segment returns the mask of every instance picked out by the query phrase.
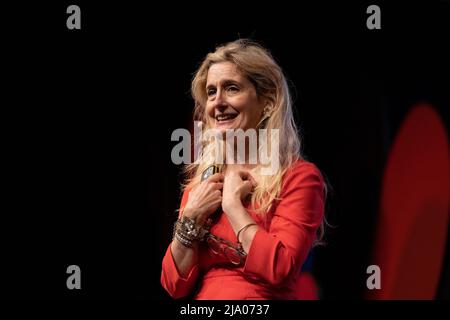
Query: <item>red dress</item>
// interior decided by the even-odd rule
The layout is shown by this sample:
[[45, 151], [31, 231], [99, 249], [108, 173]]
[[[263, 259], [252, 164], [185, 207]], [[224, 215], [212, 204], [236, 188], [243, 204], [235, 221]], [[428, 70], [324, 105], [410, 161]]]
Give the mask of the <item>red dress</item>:
[[[162, 261], [161, 284], [174, 299], [186, 296], [196, 290], [194, 294], [195, 299], [211, 299], [234, 300], [257, 299], [296, 299], [296, 283], [303, 263], [306, 258], [314, 240], [318, 229], [322, 222], [324, 210], [324, 184], [322, 176], [315, 165], [300, 159], [288, 170], [283, 178], [283, 183], [280, 199], [268, 214], [266, 221], [247, 207], [249, 213], [260, 227], [256, 233], [249, 250], [245, 264], [238, 267], [233, 266], [224, 256], [214, 254], [203, 242], [199, 248], [199, 261], [186, 277], [181, 277], [178, 272], [171, 253], [170, 244]], [[225, 214], [221, 213], [217, 223], [211, 227], [210, 233], [236, 243], [236, 236]], [[183, 194], [180, 208], [184, 207], [187, 200], [188, 191]]]

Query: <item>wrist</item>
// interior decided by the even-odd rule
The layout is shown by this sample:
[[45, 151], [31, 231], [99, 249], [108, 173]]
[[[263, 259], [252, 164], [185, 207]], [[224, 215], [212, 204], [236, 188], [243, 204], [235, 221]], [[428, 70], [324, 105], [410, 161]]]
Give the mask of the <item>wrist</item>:
[[208, 226], [204, 226], [197, 223], [199, 222], [194, 218], [190, 218], [185, 216], [181, 216], [174, 224], [173, 237], [186, 247], [193, 247], [194, 244], [199, 241], [203, 241], [205, 237], [209, 230]]
[[222, 203], [223, 209], [225, 212], [230, 213], [240, 209], [243, 208], [242, 202], [238, 199], [232, 199], [225, 201]]
[[204, 226], [207, 220], [207, 215], [204, 213], [198, 210], [193, 210], [188, 208], [188, 209], [183, 210], [182, 215], [182, 217], [190, 218], [195, 220], [197, 225]]
[[249, 223], [244, 224], [238, 231], [236, 234], [237, 242], [240, 243], [242, 242], [240, 237], [246, 230], [251, 228], [253, 226], [257, 228], [258, 227], [257, 223], [253, 222], [249, 222]]
[[198, 215], [197, 211], [190, 208], [185, 207], [181, 212], [181, 216], [184, 216], [190, 218], [196, 218], [197, 214]]

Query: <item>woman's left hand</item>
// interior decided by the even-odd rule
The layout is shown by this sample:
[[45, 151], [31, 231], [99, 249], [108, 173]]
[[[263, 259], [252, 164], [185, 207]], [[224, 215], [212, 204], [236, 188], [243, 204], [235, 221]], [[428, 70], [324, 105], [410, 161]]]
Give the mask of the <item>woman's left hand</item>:
[[256, 185], [255, 179], [251, 175], [249, 172], [241, 170], [231, 170], [226, 173], [223, 186], [222, 201], [222, 207], [225, 212], [230, 212], [234, 207], [238, 206], [242, 206], [242, 202], [250, 195]]

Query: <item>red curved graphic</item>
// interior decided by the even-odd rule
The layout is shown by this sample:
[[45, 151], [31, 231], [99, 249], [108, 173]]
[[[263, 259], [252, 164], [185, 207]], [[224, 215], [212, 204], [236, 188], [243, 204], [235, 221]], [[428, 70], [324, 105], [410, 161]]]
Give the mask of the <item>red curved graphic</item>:
[[396, 137], [389, 155], [382, 183], [381, 201], [373, 263], [381, 267], [381, 290], [368, 290], [368, 297], [375, 299], [434, 299], [437, 290], [444, 257], [449, 217], [450, 189], [449, 149], [446, 130], [439, 116], [429, 104], [421, 103], [412, 108], [406, 117]]

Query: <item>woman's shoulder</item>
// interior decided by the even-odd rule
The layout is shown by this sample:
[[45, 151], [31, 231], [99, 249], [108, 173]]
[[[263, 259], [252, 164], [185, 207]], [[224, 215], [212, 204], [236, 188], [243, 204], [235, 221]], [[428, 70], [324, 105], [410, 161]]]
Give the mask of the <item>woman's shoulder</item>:
[[287, 170], [286, 173], [289, 174], [306, 174], [311, 173], [319, 175], [321, 175], [321, 172], [315, 164], [306, 160], [302, 159], [298, 159], [300, 160], [296, 160]]
[[324, 185], [324, 180], [322, 174], [318, 167], [313, 163], [303, 159], [299, 159], [292, 164], [287, 170], [283, 178], [284, 184], [286, 186], [290, 184], [304, 184], [308, 182], [313, 182], [318, 183]]

